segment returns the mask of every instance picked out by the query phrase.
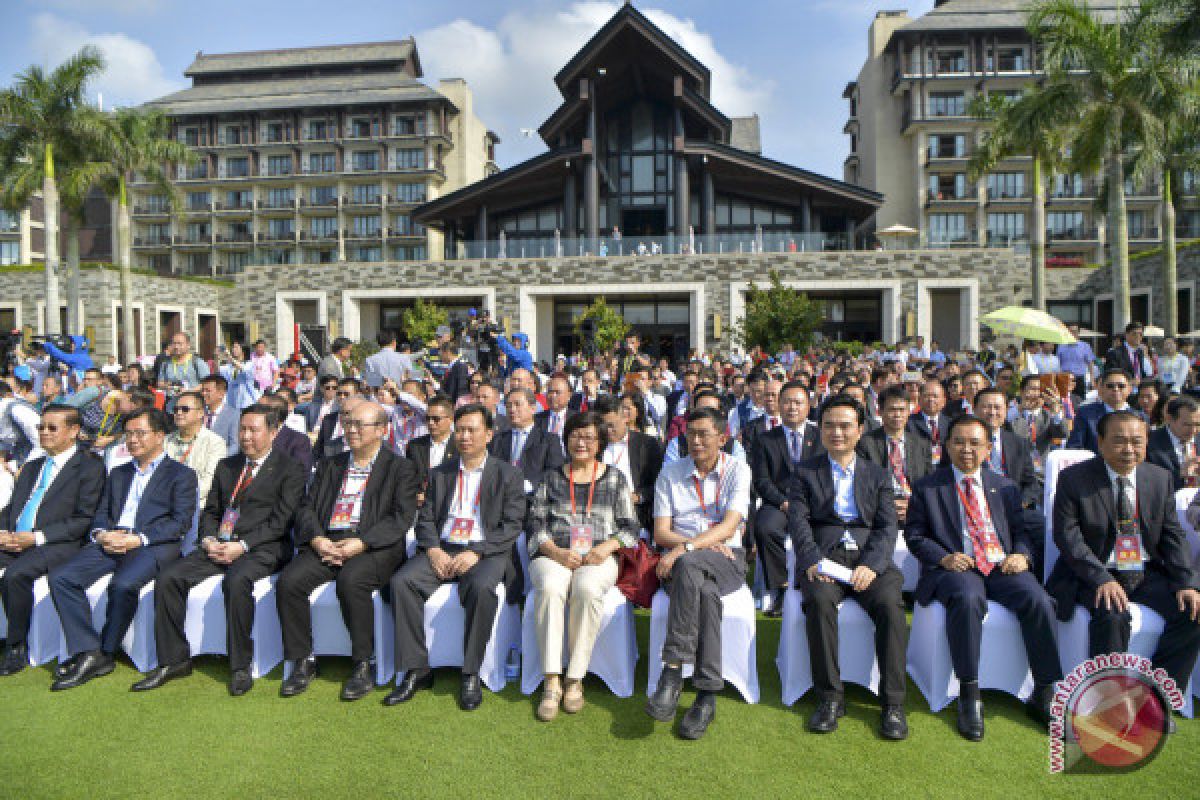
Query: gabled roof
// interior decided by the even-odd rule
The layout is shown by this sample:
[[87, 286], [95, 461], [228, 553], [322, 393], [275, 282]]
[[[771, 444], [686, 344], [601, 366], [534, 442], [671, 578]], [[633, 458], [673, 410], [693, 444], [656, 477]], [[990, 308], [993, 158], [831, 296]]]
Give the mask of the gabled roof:
[[409, 39], [367, 43], [253, 51], [217, 54], [199, 53], [183, 74], [190, 77], [236, 72], [269, 71], [303, 68], [314, 68], [372, 63], [376, 64], [387, 63], [412, 62], [416, 76], [422, 76], [414, 39]]
[[707, 98], [711, 88], [711, 73], [706, 67], [635, 8], [628, 1], [572, 58], [555, 76], [555, 82], [564, 96], [568, 96], [570, 84], [579, 78], [593, 63], [600, 52], [623, 32], [632, 31], [647, 39], [654, 47], [670, 57], [683, 71], [695, 80], [699, 91]]
[[[896, 31], [896, 34], [945, 32], [961, 32], [973, 30], [1024, 30], [1027, 25], [1027, 16], [1036, 0], [946, 0], [932, 10]], [[1136, 0], [1089, 0], [1088, 7], [1106, 22], [1116, 21], [1119, 7], [1128, 9], [1136, 4]]]

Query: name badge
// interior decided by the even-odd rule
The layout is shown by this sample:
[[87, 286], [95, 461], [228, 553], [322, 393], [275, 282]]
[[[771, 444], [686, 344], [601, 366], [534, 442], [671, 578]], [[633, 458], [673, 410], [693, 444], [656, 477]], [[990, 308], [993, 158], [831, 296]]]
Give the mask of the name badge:
[[576, 524], [570, 526], [569, 531], [570, 549], [577, 554], [581, 556], [586, 556], [593, 546], [594, 525], [590, 524]]
[[857, 543], [849, 531], [844, 531], [841, 539], [841, 543], [847, 552], [852, 552], [860, 550]]
[[1123, 571], [1142, 571], [1144, 560], [1140, 538], [1137, 534], [1117, 534], [1114, 555], [1117, 569]]
[[456, 517], [453, 522], [447, 538], [451, 544], [466, 545], [470, 543], [474, 525], [474, 519], [470, 517]]
[[240, 516], [240, 510], [235, 508], [227, 508], [223, 514], [218, 529], [218, 538], [222, 541], [231, 541], [234, 536], [234, 530]]
[[942, 448], [940, 444], [933, 444], [931, 450], [932, 460], [935, 467], [942, 457]]
[[329, 528], [332, 530], [345, 530], [353, 527], [353, 512], [356, 500], [356, 496], [352, 495], [340, 495], [332, 510]]
[[985, 552], [987, 560], [993, 564], [1001, 563], [1005, 557], [1004, 551], [994, 537], [990, 537], [985, 543]]

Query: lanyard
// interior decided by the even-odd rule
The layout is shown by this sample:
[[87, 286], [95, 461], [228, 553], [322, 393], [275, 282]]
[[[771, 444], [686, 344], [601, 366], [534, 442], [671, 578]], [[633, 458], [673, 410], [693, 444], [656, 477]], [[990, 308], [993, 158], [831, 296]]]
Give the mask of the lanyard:
[[[728, 462], [722, 454], [718, 459], [721, 465], [721, 469], [718, 475], [718, 480], [716, 492], [714, 499], [714, 511], [718, 510], [720, 490], [724, 480], [724, 476], [728, 466]], [[703, 488], [700, 480], [693, 472], [692, 476], [698, 499], [704, 516], [708, 517], [708, 509], [705, 503]]]
[[[619, 464], [622, 455], [626, 453], [628, 449], [628, 440], [621, 442], [612, 444], [613, 452], [611, 464], [615, 466]], [[618, 451], [618, 444], [620, 448]]]
[[[584, 512], [585, 516], [589, 516], [592, 507], [596, 480], [597, 464], [593, 461], [591, 472], [591, 476], [587, 504]], [[568, 465], [568, 477], [570, 502], [572, 518], [576, 516], [575, 487], [575, 483], [573, 477], [573, 467]]]
[[[976, 517], [972, 510], [972, 505], [963, 491], [958, 481], [955, 481], [955, 487], [964, 511], [969, 518], [969, 523], [981, 530], [987, 530], [991, 528], [990, 521], [990, 517], [984, 514], [983, 509], [979, 506], [978, 499], [976, 496], [974, 506], [979, 513], [983, 518]], [[972, 478], [973, 486], [980, 479]]]
[[[457, 512], [456, 516], [462, 516], [463, 506], [465, 491], [465, 468], [461, 466], [458, 473]], [[472, 516], [477, 516], [479, 512], [481, 491], [482, 487], [482, 474], [479, 483], [472, 507]]]
[[347, 466], [339, 492], [339, 497], [345, 497], [349, 478], [354, 471], [366, 473], [366, 477], [363, 484], [355, 494], [356, 498], [362, 496], [365, 492], [365, 488], [373, 469], [374, 459], [366, 467], [362, 468], [354, 467], [352, 459]]
[[248, 459], [232, 492], [229, 505], [232, 507], [237, 507], [241, 489], [248, 488], [253, 479], [251, 472], [251, 468], [252, 462]]
[[[183, 451], [179, 459], [178, 460], [182, 463], [187, 464], [190, 455], [196, 443], [196, 436], [191, 442], [187, 443], [187, 447]], [[180, 441], [181, 445], [182, 441]]]

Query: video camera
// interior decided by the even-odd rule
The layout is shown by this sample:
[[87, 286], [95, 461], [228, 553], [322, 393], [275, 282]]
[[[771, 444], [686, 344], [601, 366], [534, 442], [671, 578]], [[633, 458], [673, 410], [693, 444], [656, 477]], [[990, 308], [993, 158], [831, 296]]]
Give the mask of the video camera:
[[16, 352], [22, 341], [22, 335], [19, 329], [15, 329], [5, 332], [0, 332], [0, 365], [7, 369], [18, 364]]

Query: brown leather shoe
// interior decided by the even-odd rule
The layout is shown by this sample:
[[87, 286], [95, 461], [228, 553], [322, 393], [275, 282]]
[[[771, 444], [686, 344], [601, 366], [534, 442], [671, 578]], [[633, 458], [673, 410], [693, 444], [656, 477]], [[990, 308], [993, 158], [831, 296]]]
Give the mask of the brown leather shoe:
[[562, 702], [562, 707], [565, 712], [572, 714], [578, 713], [585, 706], [585, 700], [581, 681], [575, 680], [568, 680], [564, 692]]

